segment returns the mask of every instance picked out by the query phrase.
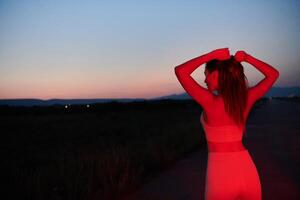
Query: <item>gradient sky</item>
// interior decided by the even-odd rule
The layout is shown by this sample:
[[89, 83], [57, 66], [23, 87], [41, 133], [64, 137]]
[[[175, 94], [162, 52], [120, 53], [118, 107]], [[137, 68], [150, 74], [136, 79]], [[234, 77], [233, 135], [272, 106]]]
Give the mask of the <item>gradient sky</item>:
[[[300, 4], [298, 0], [292, 1], [272, 0], [268, 1], [254, 0], [250, 1], [218, 0], [202, 1], [198, 0], [132, 1], [95, 0], [69, 1], [64, 0], [30, 1], [0, 0], [0, 98], [38, 98], [42, 99], [59, 98], [148, 98], [184, 92], [174, 73], [174, 67], [186, 61], [218, 48], [228, 47], [233, 55], [238, 50], [243, 50], [255, 57], [268, 63], [280, 71], [280, 76], [274, 86], [284, 87], [289, 86], [300, 86], [300, 37]], [[250, 86], [260, 81], [264, 76], [250, 65], [243, 63]], [[204, 65], [201, 65], [192, 75], [198, 83], [204, 87]]]

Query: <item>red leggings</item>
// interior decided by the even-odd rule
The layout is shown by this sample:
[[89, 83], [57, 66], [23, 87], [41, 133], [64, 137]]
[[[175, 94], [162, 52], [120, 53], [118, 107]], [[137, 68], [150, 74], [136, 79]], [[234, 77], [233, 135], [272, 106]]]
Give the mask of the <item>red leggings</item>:
[[208, 152], [208, 159], [206, 173], [205, 200], [262, 200], [261, 189], [261, 185], [258, 172], [254, 163], [247, 149], [241, 151], [235, 152]]

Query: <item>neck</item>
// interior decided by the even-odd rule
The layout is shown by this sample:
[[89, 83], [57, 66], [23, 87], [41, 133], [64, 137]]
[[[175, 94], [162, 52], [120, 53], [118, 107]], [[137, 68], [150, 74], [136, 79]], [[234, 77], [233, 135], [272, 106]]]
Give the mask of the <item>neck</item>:
[[221, 96], [220, 95], [218, 90], [214, 90], [213, 93], [214, 94], [217, 96]]

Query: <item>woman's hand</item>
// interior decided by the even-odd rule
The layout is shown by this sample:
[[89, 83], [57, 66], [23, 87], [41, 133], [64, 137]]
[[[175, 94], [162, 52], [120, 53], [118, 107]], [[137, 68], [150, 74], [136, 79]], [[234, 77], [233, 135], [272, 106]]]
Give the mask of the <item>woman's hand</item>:
[[209, 53], [212, 54], [213, 58], [219, 60], [225, 60], [230, 59], [230, 55], [229, 50], [228, 48], [222, 48], [214, 50], [211, 52]]
[[239, 62], [245, 61], [247, 54], [245, 51], [237, 51], [234, 56], [235, 60]]

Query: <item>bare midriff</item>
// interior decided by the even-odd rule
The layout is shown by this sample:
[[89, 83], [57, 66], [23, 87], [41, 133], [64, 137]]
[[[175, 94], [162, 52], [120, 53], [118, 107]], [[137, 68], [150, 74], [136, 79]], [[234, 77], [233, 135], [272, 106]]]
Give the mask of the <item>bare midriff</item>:
[[245, 146], [243, 145], [242, 141], [224, 142], [211, 142], [207, 141], [208, 151], [211, 152], [230, 152], [241, 151], [246, 150]]

